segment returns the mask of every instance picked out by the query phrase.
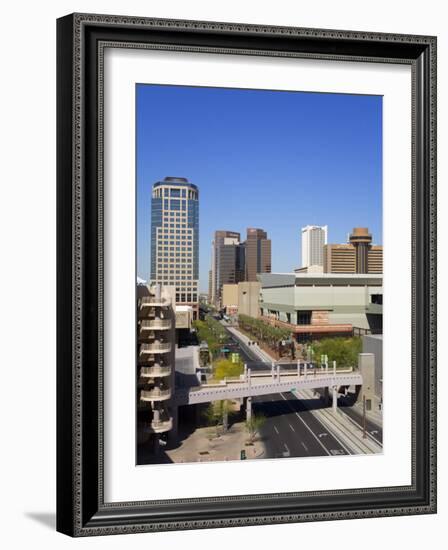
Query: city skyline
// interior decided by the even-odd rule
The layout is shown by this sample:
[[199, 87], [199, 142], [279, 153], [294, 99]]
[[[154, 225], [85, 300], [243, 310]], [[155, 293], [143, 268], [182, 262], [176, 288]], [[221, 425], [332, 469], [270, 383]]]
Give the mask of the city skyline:
[[328, 242], [346, 242], [346, 236], [354, 226], [369, 226], [376, 244], [382, 243], [381, 126], [382, 98], [372, 96], [200, 88], [169, 86], [137, 85], [137, 275], [149, 281], [150, 249], [150, 202], [152, 185], [168, 176], [185, 177], [199, 188], [200, 197], [199, 246], [199, 291], [207, 292], [210, 263], [210, 246], [215, 231], [220, 229], [244, 233], [248, 227], [261, 227], [268, 233], [272, 243], [272, 271], [289, 272], [300, 266], [301, 243], [300, 232], [304, 225], [329, 225]]

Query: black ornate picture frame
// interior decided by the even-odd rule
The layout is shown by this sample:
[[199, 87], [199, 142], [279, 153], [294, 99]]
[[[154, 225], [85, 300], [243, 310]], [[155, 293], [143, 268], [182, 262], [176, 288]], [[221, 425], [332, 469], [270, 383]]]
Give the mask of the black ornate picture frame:
[[[57, 252], [57, 331], [57, 530], [71, 536], [82, 536], [342, 519], [436, 513], [436, 37], [222, 23], [86, 14], [72, 14], [57, 21], [57, 229], [58, 233]], [[406, 486], [270, 494], [154, 501], [149, 493], [146, 501], [110, 503], [104, 501], [103, 459], [103, 233], [103, 49], [112, 44], [124, 48], [152, 47], [157, 49], [335, 60], [408, 64], [412, 70], [412, 210], [412, 335], [412, 485]]]

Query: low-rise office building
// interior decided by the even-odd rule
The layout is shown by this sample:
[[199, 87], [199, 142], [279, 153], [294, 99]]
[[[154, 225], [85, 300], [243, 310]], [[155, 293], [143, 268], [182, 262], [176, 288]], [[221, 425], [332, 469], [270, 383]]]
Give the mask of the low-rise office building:
[[259, 304], [260, 300], [260, 290], [261, 286], [259, 281], [255, 281], [253, 282], [242, 282], [238, 284], [238, 310], [239, 314], [248, 315], [248, 316], [257, 318], [260, 314], [260, 308]]
[[296, 339], [302, 341], [329, 336], [347, 336], [382, 332], [382, 274], [274, 273], [272, 274], [260, 274], [258, 278], [261, 284], [259, 310], [261, 318], [274, 325], [289, 328]]
[[235, 310], [238, 311], [238, 284], [224, 284], [222, 288], [222, 306], [226, 311], [228, 315], [234, 314]]
[[246, 281], [231, 285], [223, 285], [222, 301], [227, 315], [233, 316], [231, 315], [241, 314], [253, 317], [258, 317], [260, 313], [259, 301], [260, 297], [260, 283], [257, 281]]

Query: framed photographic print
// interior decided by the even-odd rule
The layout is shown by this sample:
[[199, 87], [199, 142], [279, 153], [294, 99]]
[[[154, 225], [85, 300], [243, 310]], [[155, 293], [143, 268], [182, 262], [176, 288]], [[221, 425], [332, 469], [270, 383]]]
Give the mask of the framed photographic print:
[[83, 14], [58, 19], [58, 169], [58, 453], [57, 530], [72, 536], [80, 536], [432, 513], [436, 511], [436, 37]]

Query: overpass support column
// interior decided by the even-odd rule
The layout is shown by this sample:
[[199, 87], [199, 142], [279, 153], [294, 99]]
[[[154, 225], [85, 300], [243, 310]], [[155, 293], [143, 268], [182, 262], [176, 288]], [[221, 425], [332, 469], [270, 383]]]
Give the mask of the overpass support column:
[[247, 397], [246, 404], [246, 421], [250, 421], [252, 416], [252, 397]]
[[224, 404], [223, 417], [223, 432], [226, 433], [227, 433], [228, 429], [228, 411], [226, 408], [226, 404]]
[[326, 387], [324, 389], [324, 403], [327, 407], [329, 404], [329, 389], [330, 388]]
[[333, 413], [335, 413], [336, 415], [337, 409], [337, 386], [332, 386], [332, 407]]

